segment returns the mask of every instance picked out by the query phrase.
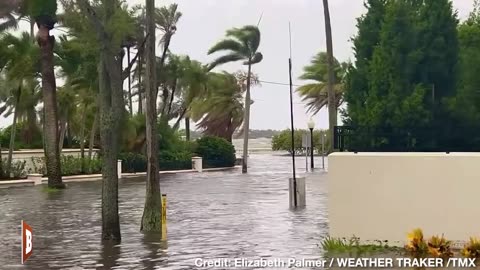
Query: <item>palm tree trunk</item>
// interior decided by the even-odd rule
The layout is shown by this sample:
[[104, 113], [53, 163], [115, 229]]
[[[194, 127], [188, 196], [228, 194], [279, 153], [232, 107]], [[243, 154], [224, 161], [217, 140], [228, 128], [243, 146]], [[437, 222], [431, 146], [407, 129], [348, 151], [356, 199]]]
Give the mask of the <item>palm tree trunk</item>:
[[244, 128], [244, 135], [243, 152], [242, 173], [247, 173], [248, 167], [248, 151], [249, 129], [250, 110], [251, 100], [251, 80], [251, 65], [250, 63], [248, 67], [247, 84], [247, 88], [245, 102]]
[[187, 117], [185, 119], [185, 127], [186, 141], [190, 141], [190, 119], [191, 118]]
[[41, 64], [42, 86], [45, 120], [44, 126], [46, 167], [47, 167], [48, 183], [48, 188], [63, 188], [65, 187], [62, 181], [59, 146], [58, 127], [57, 98], [56, 100], [56, 81], [54, 72], [53, 49], [55, 40], [53, 36], [51, 36], [49, 26], [41, 22], [38, 22], [39, 31], [38, 32], [37, 41], [41, 50]]
[[146, 0], [146, 26], [148, 36], [146, 46], [146, 99], [147, 103], [146, 110], [146, 130], [147, 152], [147, 172], [146, 195], [144, 210], [141, 223], [141, 230], [147, 232], [161, 232], [162, 225], [161, 212], [161, 197], [159, 177], [158, 158], [157, 123], [157, 116], [156, 101], [157, 97], [156, 84], [156, 69], [155, 65], [156, 60], [155, 53], [155, 27], [154, 18], [155, 0]]
[[138, 112], [139, 114], [143, 114], [143, 103], [142, 84], [142, 76], [143, 58], [141, 54], [138, 59], [138, 66], [139, 64], [138, 71]]
[[10, 173], [12, 164], [13, 152], [15, 144], [16, 128], [17, 121], [18, 115], [18, 107], [20, 102], [21, 92], [22, 91], [21, 86], [18, 89], [15, 104], [13, 118], [13, 123], [12, 123], [10, 131], [11, 133], [9, 149], [6, 166], [5, 173], [7, 177], [10, 177]]
[[[129, 110], [132, 117], [134, 113], [133, 110], [132, 92], [131, 83], [131, 75], [129, 71], [128, 78], [128, 88], [129, 106]], [[130, 65], [131, 58], [130, 47], [127, 47], [127, 60]]]
[[[86, 113], [84, 113], [83, 113], [81, 122], [80, 139], [80, 147], [81, 165], [81, 170], [83, 174], [85, 171], [85, 135], [86, 117]], [[86, 104], [85, 103], [83, 108], [85, 112], [86, 108]]]
[[[335, 83], [334, 58], [333, 57], [333, 44], [330, 15], [328, 0], [323, 0], [324, 11], [325, 23], [326, 34], [328, 65], [328, 82], [327, 86], [328, 98], [329, 127], [329, 138], [332, 143], [333, 142], [334, 134], [334, 128], [337, 124], [337, 112], [334, 87]], [[330, 153], [334, 151], [334, 146], [331, 142], [329, 151]]]
[[65, 119], [61, 119], [63, 120], [60, 120], [60, 124], [59, 141], [59, 150], [60, 154], [62, 152], [65, 139], [66, 129], [66, 123]]
[[89, 148], [88, 159], [91, 160], [93, 154], [93, 150], [95, 138], [96, 133], [97, 129], [99, 114], [98, 110], [94, 117], [94, 119], [90, 133], [89, 146]]

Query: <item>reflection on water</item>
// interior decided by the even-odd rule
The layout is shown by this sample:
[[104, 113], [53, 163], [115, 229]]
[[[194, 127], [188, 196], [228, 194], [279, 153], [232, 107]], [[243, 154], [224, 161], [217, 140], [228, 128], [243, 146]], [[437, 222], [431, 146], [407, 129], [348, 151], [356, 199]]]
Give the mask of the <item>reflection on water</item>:
[[[162, 193], [168, 193], [168, 241], [161, 241], [158, 234], [144, 234], [139, 231], [145, 193], [145, 183], [140, 180], [121, 180], [119, 194], [122, 241], [119, 245], [101, 243], [101, 182], [71, 183], [66, 190], [55, 193], [46, 193], [39, 187], [34, 187], [0, 190], [0, 269], [195, 269], [194, 258], [208, 259], [241, 257], [248, 258], [295, 258], [320, 259], [322, 255], [317, 245], [327, 232], [325, 176], [321, 171], [315, 173], [318, 177], [307, 179], [307, 208], [297, 211], [289, 211], [287, 181], [290, 176], [290, 158], [270, 155], [251, 155], [249, 175], [241, 175], [240, 170], [199, 174], [184, 174], [161, 176]], [[20, 265], [20, 222], [23, 219], [32, 226], [34, 237], [34, 252], [25, 266]], [[298, 157], [298, 172], [305, 171], [304, 158]], [[319, 157], [316, 164], [321, 164]]]

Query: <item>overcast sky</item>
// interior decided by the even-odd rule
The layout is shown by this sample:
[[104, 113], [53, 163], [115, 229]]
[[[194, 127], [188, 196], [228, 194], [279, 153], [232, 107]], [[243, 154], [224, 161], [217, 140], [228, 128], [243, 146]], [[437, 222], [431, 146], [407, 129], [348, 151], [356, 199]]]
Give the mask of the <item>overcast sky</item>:
[[[163, 0], [157, 0], [155, 5], [160, 6], [172, 3], [178, 3], [179, 9], [183, 14], [178, 26], [178, 30], [172, 41], [171, 49], [174, 54], [188, 54], [191, 58], [204, 62], [210, 62], [215, 56], [208, 56], [207, 51], [215, 42], [223, 38], [226, 30], [233, 27], [239, 27], [249, 24], [256, 24], [263, 13], [260, 25], [262, 36], [260, 51], [264, 54], [264, 59], [261, 63], [254, 66], [253, 71], [258, 74], [261, 80], [284, 83], [288, 83], [288, 69], [289, 45], [288, 24], [291, 23], [292, 35], [294, 84], [303, 84], [299, 79], [303, 66], [309, 63], [312, 56], [318, 52], [326, 50], [324, 21], [322, 0]], [[262, 86], [252, 89], [252, 97], [256, 103], [252, 106], [250, 129], [284, 129], [290, 127], [289, 108], [289, 87], [263, 83]], [[362, 0], [330, 0], [330, 8], [332, 24], [334, 55], [340, 61], [353, 60], [350, 38], [356, 34], [356, 19], [365, 11]], [[305, 128], [310, 116], [306, 114], [306, 109], [300, 98], [295, 94], [294, 102], [295, 128]], [[473, 0], [453, 0], [453, 4], [458, 13], [461, 20], [467, 17], [472, 8]], [[314, 117], [317, 127], [324, 128], [328, 127], [328, 115], [324, 109]], [[220, 70], [235, 71], [245, 68], [239, 62], [216, 68]], [[0, 119], [2, 127], [11, 124], [11, 119]], [[133, 4], [140, 4], [146, 1], [128, 0]]]

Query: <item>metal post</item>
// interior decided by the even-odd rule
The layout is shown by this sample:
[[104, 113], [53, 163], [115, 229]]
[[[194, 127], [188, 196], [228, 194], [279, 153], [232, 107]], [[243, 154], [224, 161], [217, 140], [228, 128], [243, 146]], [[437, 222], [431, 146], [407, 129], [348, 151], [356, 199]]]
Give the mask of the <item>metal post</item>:
[[313, 172], [314, 166], [314, 151], [313, 134], [313, 128], [310, 128], [310, 148], [311, 160], [310, 167], [312, 170]]
[[322, 134], [322, 169], [325, 170], [325, 165], [324, 161], [325, 153], [325, 134]]
[[309, 146], [305, 147], [305, 154], [306, 168], [306, 172], [308, 172], [308, 150], [309, 148], [307, 147]]

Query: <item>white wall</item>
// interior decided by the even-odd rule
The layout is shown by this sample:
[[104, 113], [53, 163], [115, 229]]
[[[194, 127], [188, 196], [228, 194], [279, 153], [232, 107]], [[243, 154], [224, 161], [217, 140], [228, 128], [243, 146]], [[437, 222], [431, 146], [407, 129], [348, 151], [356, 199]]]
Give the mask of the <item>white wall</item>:
[[335, 153], [329, 156], [328, 193], [330, 237], [350, 237], [354, 235], [364, 241], [387, 240], [391, 243], [403, 244], [409, 231], [417, 227], [422, 229], [426, 237], [444, 234], [446, 238], [455, 241], [466, 241], [472, 236], [480, 236], [480, 153], [357, 153]]

